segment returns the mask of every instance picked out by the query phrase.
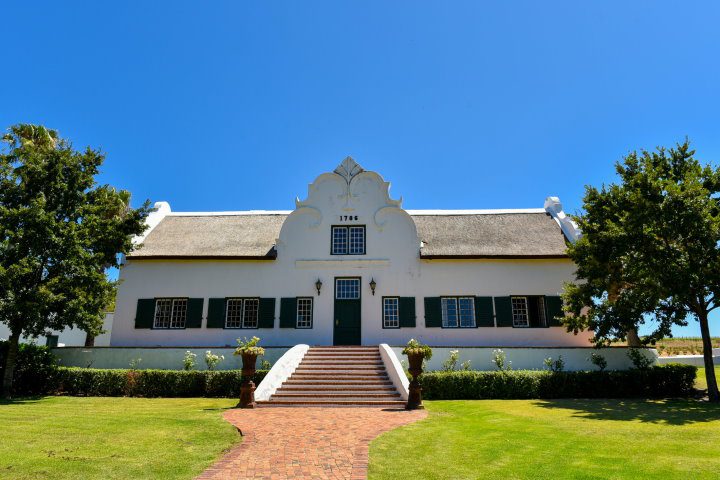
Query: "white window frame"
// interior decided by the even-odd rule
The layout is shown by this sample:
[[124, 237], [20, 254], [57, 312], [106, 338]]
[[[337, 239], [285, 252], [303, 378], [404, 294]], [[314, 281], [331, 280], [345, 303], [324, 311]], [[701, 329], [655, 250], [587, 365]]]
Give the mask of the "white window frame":
[[[258, 329], [259, 321], [259, 298], [255, 297], [235, 297], [226, 299], [224, 329]], [[235, 303], [239, 309], [239, 315], [233, 315], [240, 318], [239, 319], [233, 318], [233, 324], [229, 326], [229, 318], [231, 302]], [[254, 323], [249, 321], [253, 319], [248, 316], [254, 312]], [[236, 307], [233, 312], [238, 312]]]
[[[186, 328], [188, 302], [188, 298], [178, 298], [166, 297], [155, 299], [155, 310], [153, 320], [153, 329], [182, 329]], [[167, 315], [159, 316], [161, 311], [169, 301]]]
[[[365, 225], [333, 225], [331, 228], [331, 255], [366, 255], [366, 234], [367, 234]], [[361, 249], [357, 249], [358, 245], [352, 241], [354, 232], [356, 235], [355, 239], [360, 238], [361, 240]], [[342, 241], [336, 237], [336, 233], [341, 231], [344, 232]], [[358, 238], [357, 236], [357, 232], [362, 232]]]
[[[474, 296], [445, 296], [441, 297], [442, 328], [476, 328], [477, 325], [475, 315], [475, 300]], [[462, 325], [461, 300], [469, 300], [470, 306], [470, 312], [471, 325]], [[454, 304], [455, 316], [455, 322], [451, 326], [450, 321], [448, 307], [451, 303]]]
[[[529, 302], [527, 296], [511, 296], [511, 311], [513, 323], [513, 328], [530, 328], [530, 321]], [[516, 300], [518, 301], [522, 300], [525, 306], [521, 309], [519, 305], [516, 308]], [[524, 313], [524, 325], [522, 317]]]
[[[311, 329], [313, 324], [313, 297], [296, 297], [296, 329]], [[301, 302], [305, 304], [305, 308], [301, 308]]]
[[[393, 329], [400, 328], [399, 301], [399, 297], [383, 297], [382, 302], [382, 308], [383, 328], [388, 329]], [[394, 302], [394, 308], [392, 305], [388, 305]], [[390, 306], [390, 313], [388, 310], [388, 306]]]
[[[351, 277], [340, 277], [335, 279], [335, 299], [340, 300], [355, 300], [360, 299], [360, 289], [361, 287], [360, 282], [361, 278]], [[344, 292], [348, 292], [351, 290], [345, 289], [340, 289], [339, 286], [341, 283], [347, 281], [356, 282], [357, 288], [357, 296], [339, 296], [339, 293]]]

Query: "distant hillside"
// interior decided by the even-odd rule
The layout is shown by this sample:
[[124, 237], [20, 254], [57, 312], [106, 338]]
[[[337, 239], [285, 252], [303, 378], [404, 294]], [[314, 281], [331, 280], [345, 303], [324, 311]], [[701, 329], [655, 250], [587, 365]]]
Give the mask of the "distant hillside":
[[[665, 338], [657, 342], [655, 346], [661, 356], [686, 355], [698, 355], [702, 354], [702, 342], [700, 337], [677, 337], [675, 338]], [[712, 344], [713, 348], [720, 348], [720, 337], [712, 337]]]

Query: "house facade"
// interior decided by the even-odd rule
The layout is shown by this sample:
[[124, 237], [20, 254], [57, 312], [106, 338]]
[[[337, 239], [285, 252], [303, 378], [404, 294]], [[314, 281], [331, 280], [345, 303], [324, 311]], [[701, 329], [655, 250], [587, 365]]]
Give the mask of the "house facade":
[[543, 208], [518, 210], [406, 211], [389, 193], [390, 184], [375, 172], [365, 170], [348, 156], [334, 171], [322, 174], [310, 183], [306, 200], [297, 200], [293, 211], [206, 212], [202, 213], [173, 212], [166, 202], [158, 202], [148, 220], [149, 229], [137, 241], [140, 247], [124, 260], [110, 341], [111, 346], [234, 346], [236, 338], [259, 336], [265, 346], [403, 344], [412, 337], [434, 346], [587, 347], [591, 333], [569, 334], [554, 318], [562, 313], [559, 295], [564, 281], [573, 281], [575, 267], [566, 254], [567, 242], [574, 241], [579, 234], [556, 198], [548, 198]]

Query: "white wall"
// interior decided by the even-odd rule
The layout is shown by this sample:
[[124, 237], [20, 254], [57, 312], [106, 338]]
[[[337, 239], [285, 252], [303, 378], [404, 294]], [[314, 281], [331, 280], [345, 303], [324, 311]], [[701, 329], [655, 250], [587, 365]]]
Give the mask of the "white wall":
[[[91, 348], [73, 347], [53, 348], [53, 352], [60, 360], [60, 364], [66, 366], [102, 368], [128, 368], [131, 361], [138, 358], [142, 359], [138, 368], [145, 369], [182, 369], [185, 352], [189, 350], [197, 355], [197, 369], [205, 369], [204, 356], [206, 348], [189, 347], [179, 348], [163, 347], [149, 348], [97, 347]], [[590, 354], [594, 352], [602, 354], [608, 362], [608, 369], [626, 369], [632, 367], [625, 347], [614, 347], [598, 350], [590, 348], [511, 348], [502, 348], [514, 369], [544, 369], [543, 360], [548, 357], [555, 359], [562, 355], [566, 365], [566, 370], [592, 370], [596, 368], [589, 362]], [[491, 362], [493, 348], [478, 347], [458, 347], [460, 363], [470, 359], [472, 370], [495, 370], [494, 366]], [[233, 355], [234, 348], [211, 348], [213, 353], [226, 356], [224, 361], [219, 364], [218, 370], [240, 369], [242, 365], [241, 357]], [[453, 347], [434, 347], [432, 359], [427, 364], [428, 370], [440, 370]], [[273, 365], [290, 349], [286, 347], [268, 347], [264, 357], [258, 358], [258, 368], [263, 359], [270, 361]], [[400, 361], [407, 365], [407, 359], [401, 352], [402, 346], [392, 346], [391, 349]], [[656, 351], [649, 349], [646, 354], [656, 358]]]
[[[590, 332], [575, 336], [558, 327], [538, 329], [493, 328], [459, 329], [424, 328], [424, 297], [450, 295], [504, 296], [515, 294], [530, 295], [558, 295], [564, 282], [573, 279], [574, 265], [568, 260], [419, 260], [420, 244], [413, 219], [389, 195], [389, 185], [375, 172], [362, 172], [348, 185], [341, 176], [331, 173], [321, 175], [309, 187], [308, 199], [299, 202], [283, 225], [277, 241], [277, 260], [271, 261], [129, 260], [121, 270], [121, 283], [116, 303], [116, 317], [111, 340], [112, 346], [215, 346], [234, 345], [237, 337], [258, 335], [265, 346], [328, 345], [333, 343], [334, 278], [343, 276], [362, 277], [362, 344], [404, 344], [412, 337], [433, 345], [487, 346], [500, 345], [525, 346], [587, 346]], [[275, 328], [254, 330], [193, 329], [181, 330], [134, 329], [134, 322], [138, 298], [178, 297], [205, 298], [204, 315], [206, 319], [209, 298], [239, 296], [276, 297]], [[330, 226], [344, 223], [366, 225], [366, 256], [330, 256]], [[280, 297], [310, 296], [314, 298], [313, 328], [309, 330], [279, 329]], [[415, 328], [383, 329], [381, 308], [382, 296], [415, 296], [417, 320]], [[371, 294], [369, 283], [372, 278], [378, 283], [375, 295]], [[323, 282], [321, 295], [316, 294], [315, 283], [318, 278]], [[358, 216], [351, 222], [340, 221], [340, 215]]]
[[[243, 366], [241, 356], [233, 356], [235, 348], [199, 348], [195, 347], [173, 348], [134, 348], [96, 347], [90, 348], [76, 347], [53, 348], [53, 353], [58, 357], [60, 365], [93, 368], [129, 368], [131, 361], [141, 359], [137, 368], [142, 369], [160, 369], [183, 370], [183, 358], [188, 350], [196, 354], [197, 370], [203, 370], [207, 368], [203, 358], [207, 350], [211, 350], [213, 354], [224, 355], [224, 360], [217, 366], [217, 370], [228, 370], [239, 369]], [[266, 348], [264, 357], [258, 359], [257, 366], [259, 369], [261, 360], [266, 360], [274, 364], [289, 348]]]
[[[583, 370], [594, 370], [598, 369], [589, 360], [592, 352], [603, 355], [607, 361], [607, 370], [624, 370], [634, 367], [627, 354], [628, 347], [614, 347], [599, 349], [579, 347], [573, 348], [524, 348], [502, 347], [508, 361], [512, 362], [512, 370], [540, 370], [545, 369], [544, 359], [550, 357], [556, 360], [562, 355], [566, 371]], [[492, 361], [494, 348], [469, 348], [457, 347], [459, 355], [458, 370], [461, 363], [470, 359], [472, 370], [497, 370]], [[433, 347], [433, 357], [427, 363], [427, 371], [441, 370], [443, 362], [449, 357], [452, 347]], [[397, 356], [407, 365], [407, 357], [402, 354], [402, 346], [392, 347]], [[645, 355], [657, 362], [657, 352], [653, 349], [647, 349]]]
[[[77, 329], [66, 328], [62, 331], [52, 331], [52, 335], [58, 335], [58, 346], [84, 346], [87, 332]], [[107, 312], [104, 317], [103, 328], [104, 333], [95, 338], [95, 346], [109, 346], [114, 316], [113, 312]], [[39, 345], [46, 345], [46, 336], [40, 336], [36, 338], [26, 337], [21, 337], [21, 342], [25, 343], [29, 343], [33, 342]], [[10, 330], [6, 325], [0, 323], [0, 339], [8, 339], [10, 335]]]
[[[701, 355], [680, 355], [676, 356], [658, 357], [658, 363], [661, 364], [677, 363], [696, 366], [697, 367], [704, 367], [704, 357]], [[713, 360], [715, 367], [720, 366], [720, 355], [714, 355]], [[718, 349], [713, 349], [713, 353], [715, 354]]]

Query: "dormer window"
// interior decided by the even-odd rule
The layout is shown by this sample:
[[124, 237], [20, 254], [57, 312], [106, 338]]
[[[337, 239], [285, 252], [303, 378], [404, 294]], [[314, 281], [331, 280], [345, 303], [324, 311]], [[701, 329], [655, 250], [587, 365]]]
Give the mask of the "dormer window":
[[332, 226], [331, 251], [331, 255], [364, 255], [366, 250], [366, 244], [365, 225], [361, 226]]

